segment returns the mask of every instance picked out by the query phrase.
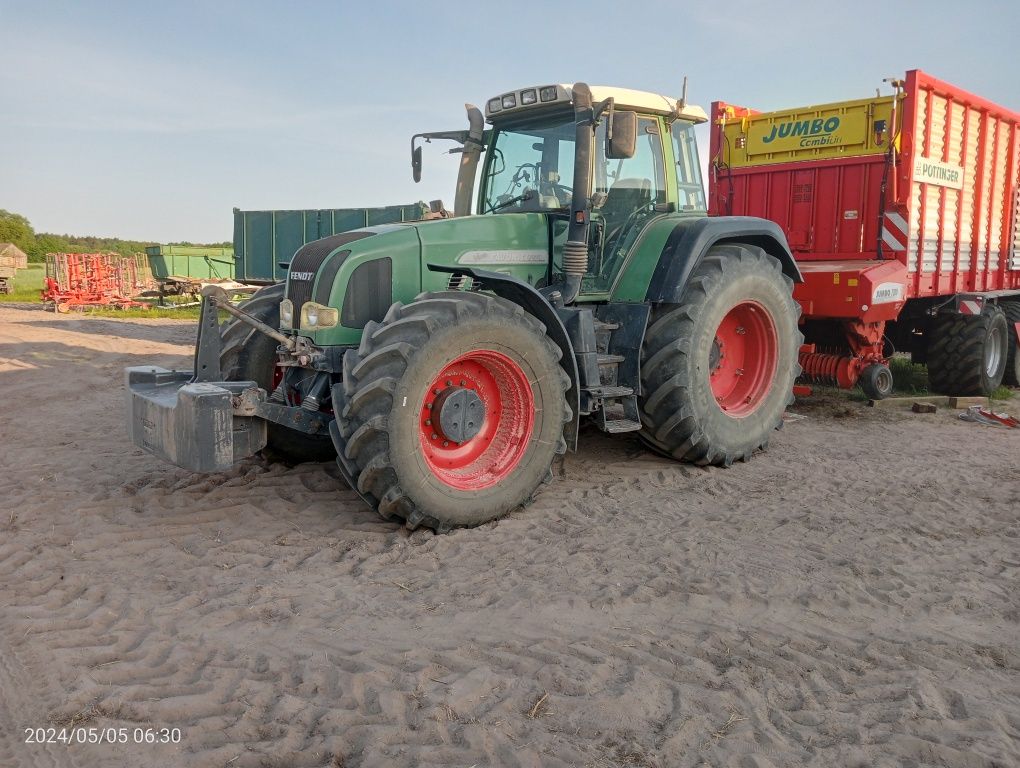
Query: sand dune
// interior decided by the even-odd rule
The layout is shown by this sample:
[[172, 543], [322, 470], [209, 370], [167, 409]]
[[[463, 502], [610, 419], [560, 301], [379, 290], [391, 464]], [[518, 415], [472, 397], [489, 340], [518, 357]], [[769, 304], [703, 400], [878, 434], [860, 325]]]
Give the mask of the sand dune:
[[[646, 453], [635, 440], [584, 434], [581, 450], [556, 466], [556, 479], [529, 509], [496, 523], [439, 537], [380, 521], [326, 465], [285, 468], [251, 460], [226, 473], [202, 477], [168, 466], [130, 446], [124, 432], [120, 370], [142, 362], [189, 367], [194, 326], [176, 321], [91, 319], [0, 307], [0, 766], [574, 766], [950, 766], [964, 768], [1020, 765], [1020, 433], [963, 423], [946, 411], [928, 416], [875, 412], [846, 399], [797, 404], [805, 417], [778, 433], [769, 453], [726, 470], [679, 465]], [[25, 744], [25, 728], [180, 728], [180, 744]]]

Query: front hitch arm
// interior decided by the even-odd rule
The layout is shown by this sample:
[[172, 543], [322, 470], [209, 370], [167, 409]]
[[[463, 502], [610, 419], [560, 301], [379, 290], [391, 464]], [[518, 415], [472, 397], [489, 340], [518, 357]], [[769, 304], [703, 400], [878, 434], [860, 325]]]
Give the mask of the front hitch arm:
[[203, 296], [195, 354], [195, 365], [192, 383], [220, 381], [222, 377], [220, 362], [222, 347], [219, 325], [218, 310], [222, 309], [262, 333], [272, 338], [292, 352], [296, 341], [230, 303], [228, 292], [218, 286], [210, 285], [201, 290]]

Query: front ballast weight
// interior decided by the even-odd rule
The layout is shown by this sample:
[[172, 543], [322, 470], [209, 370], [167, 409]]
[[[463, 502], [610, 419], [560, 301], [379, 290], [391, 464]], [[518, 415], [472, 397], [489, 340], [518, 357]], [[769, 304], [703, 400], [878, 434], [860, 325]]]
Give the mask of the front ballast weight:
[[193, 372], [177, 371], [154, 366], [128, 367], [125, 372], [129, 435], [135, 445], [182, 468], [197, 472], [224, 472], [237, 462], [265, 448], [267, 443], [267, 422], [274, 422], [311, 435], [327, 435], [332, 415], [305, 407], [288, 405], [286, 397], [271, 396], [254, 381], [224, 381], [220, 365], [222, 346], [218, 313], [222, 309], [280, 343], [279, 352], [288, 356], [290, 365], [315, 363], [323, 369], [316, 374], [329, 386], [328, 360], [310, 344], [288, 337], [231, 304], [225, 291], [215, 286], [204, 288]]

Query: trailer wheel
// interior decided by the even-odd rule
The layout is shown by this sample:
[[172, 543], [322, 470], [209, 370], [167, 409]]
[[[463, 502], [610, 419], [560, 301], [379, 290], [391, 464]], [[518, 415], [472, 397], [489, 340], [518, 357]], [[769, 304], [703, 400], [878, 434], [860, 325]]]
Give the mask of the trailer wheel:
[[642, 438], [654, 449], [672, 457], [705, 465], [729, 465], [735, 460], [748, 460], [754, 451], [766, 448], [772, 431], [780, 427], [786, 406], [793, 401], [793, 382], [800, 372], [798, 353], [803, 337], [798, 328], [799, 305], [792, 298], [792, 280], [783, 274], [779, 262], [757, 247], [740, 245], [714, 246], [691, 276], [679, 305], [661, 305], [654, 307], [642, 355]]
[[[222, 348], [220, 362], [222, 375], [226, 381], [254, 381], [263, 389], [271, 393], [278, 381], [277, 342], [232, 316], [221, 328]], [[267, 444], [262, 454], [270, 460], [290, 464], [328, 461], [334, 459], [336, 454], [328, 435], [310, 435], [270, 422], [268, 426]], [[240, 308], [264, 323], [277, 327], [279, 319], [279, 305], [284, 297], [285, 285], [281, 283], [260, 289], [248, 300], [241, 304]]]
[[1016, 324], [1020, 322], [1020, 301], [1016, 300], [1002, 302], [1001, 306], [1005, 314], [1007, 325], [1007, 360], [1004, 377], [1004, 383], [1013, 386], [1020, 386], [1020, 340], [1017, 335]]
[[929, 383], [933, 390], [942, 394], [988, 396], [1001, 384], [1006, 367], [1008, 344], [1006, 316], [998, 306], [990, 306], [980, 315], [969, 316], [949, 315], [937, 318], [931, 328], [927, 359]]
[[894, 380], [892, 373], [888, 366], [883, 364], [873, 364], [868, 366], [861, 372], [859, 382], [864, 393], [870, 400], [882, 400], [889, 396], [893, 390]]
[[394, 304], [382, 322], [366, 326], [359, 351], [345, 356], [343, 391], [346, 400], [333, 431], [341, 465], [354, 480], [358, 490], [385, 518], [400, 517], [412, 529], [424, 524], [438, 532], [488, 522], [528, 503], [539, 486], [551, 477], [551, 463], [556, 453], [564, 451], [563, 426], [571, 414], [565, 396], [570, 381], [559, 363], [561, 351], [547, 336], [543, 325], [517, 305], [503, 299], [479, 293], [453, 291], [421, 294], [411, 305]]

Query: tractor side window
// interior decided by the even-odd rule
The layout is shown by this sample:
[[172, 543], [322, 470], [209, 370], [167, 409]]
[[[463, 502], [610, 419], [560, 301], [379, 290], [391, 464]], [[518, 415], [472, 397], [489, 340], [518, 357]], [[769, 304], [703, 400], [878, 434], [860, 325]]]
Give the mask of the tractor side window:
[[601, 259], [601, 264], [593, 265], [594, 281], [586, 290], [608, 290], [627, 252], [646, 219], [654, 213], [654, 207], [667, 201], [663, 152], [658, 120], [651, 118], [639, 118], [636, 150], [633, 157], [620, 160], [609, 160], [604, 157], [605, 122], [599, 126], [596, 136], [596, 149], [599, 158], [596, 163], [594, 191], [597, 208], [593, 220], [600, 229], [601, 248], [593, 256]]
[[703, 212], [707, 210], [699, 158], [693, 124], [682, 120], [676, 120], [672, 126], [672, 134], [674, 145], [674, 154], [677, 164], [678, 206], [680, 210]]

